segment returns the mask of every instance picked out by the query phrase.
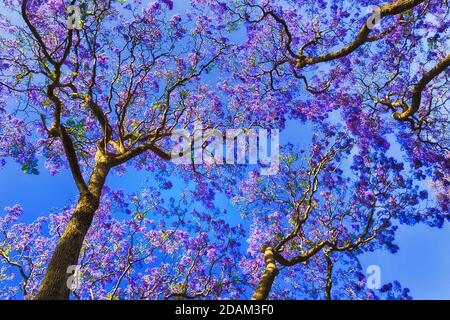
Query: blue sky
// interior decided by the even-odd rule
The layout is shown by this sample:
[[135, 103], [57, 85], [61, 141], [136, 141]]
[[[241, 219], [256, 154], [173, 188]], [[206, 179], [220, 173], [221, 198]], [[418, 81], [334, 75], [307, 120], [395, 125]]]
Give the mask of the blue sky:
[[[376, 265], [380, 266], [382, 274], [382, 282], [386, 283], [398, 279], [402, 285], [411, 289], [411, 295], [416, 299], [450, 299], [450, 227], [448, 223], [441, 229], [431, 228], [424, 225], [419, 225], [411, 227], [401, 226], [397, 234], [396, 242], [400, 248], [399, 253], [393, 254], [382, 251], [377, 251], [360, 257], [363, 266]], [[16, 204], [21, 204], [25, 211], [23, 221], [30, 222], [40, 216], [47, 215], [54, 209], [60, 208], [75, 200], [77, 195], [76, 189], [72, 179], [68, 172], [51, 177], [44, 168], [40, 167], [40, 175], [36, 176], [23, 174], [19, 165], [9, 160], [6, 166], [0, 170], [0, 215], [4, 214], [2, 208]], [[122, 177], [110, 175], [107, 182], [110, 187], [123, 189], [130, 192], [136, 192], [148, 178], [149, 174], [144, 172], [134, 173], [129, 172]], [[299, 125], [291, 121], [281, 135], [281, 143], [303, 144], [308, 141], [311, 134], [310, 128]], [[225, 197], [218, 197], [217, 204], [228, 209], [234, 214], [230, 219], [237, 223], [244, 223]], [[175, 185], [173, 192], [174, 196], [181, 192], [181, 186]]]

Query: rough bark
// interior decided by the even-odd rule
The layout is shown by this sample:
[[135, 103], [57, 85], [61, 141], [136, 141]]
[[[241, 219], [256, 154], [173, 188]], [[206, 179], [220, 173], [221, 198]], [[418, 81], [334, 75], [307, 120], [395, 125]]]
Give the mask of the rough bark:
[[76, 208], [67, 226], [56, 247], [35, 300], [65, 300], [69, 299], [70, 291], [67, 285], [67, 280], [72, 275], [67, 273], [68, 266], [77, 265], [83, 242], [93, 220], [95, 213], [99, 206], [99, 200], [109, 169], [106, 165], [97, 164], [92, 173], [88, 186], [88, 192], [80, 194]]
[[278, 275], [279, 271], [276, 265], [273, 248], [267, 246], [263, 246], [262, 251], [264, 252], [265, 264], [266, 265], [265, 270], [259, 282], [258, 286], [253, 295], [251, 300], [263, 300], [267, 299], [271, 289], [276, 276]]

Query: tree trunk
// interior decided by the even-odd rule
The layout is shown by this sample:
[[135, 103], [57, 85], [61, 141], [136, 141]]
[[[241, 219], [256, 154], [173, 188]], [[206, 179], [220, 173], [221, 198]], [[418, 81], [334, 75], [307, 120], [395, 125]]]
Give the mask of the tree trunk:
[[272, 287], [274, 281], [279, 272], [276, 263], [274, 256], [273, 249], [272, 247], [262, 246], [262, 250], [264, 254], [266, 268], [259, 282], [258, 286], [253, 295], [251, 300], [265, 300], [268, 296]]
[[67, 282], [71, 274], [67, 273], [69, 266], [77, 265], [83, 242], [93, 220], [95, 213], [99, 206], [99, 201], [104, 183], [109, 170], [107, 166], [97, 164], [92, 173], [88, 186], [89, 193], [80, 194], [76, 208], [65, 230], [56, 247], [35, 300], [65, 300], [69, 299], [70, 291]]

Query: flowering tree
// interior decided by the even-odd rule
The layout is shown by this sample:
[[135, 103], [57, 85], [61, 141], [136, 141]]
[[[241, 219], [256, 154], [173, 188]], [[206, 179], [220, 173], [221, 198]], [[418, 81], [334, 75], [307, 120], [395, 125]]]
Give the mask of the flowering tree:
[[[394, 222], [413, 224], [426, 221], [422, 200], [428, 198], [428, 192], [413, 185], [414, 179], [407, 178], [403, 164], [381, 152], [362, 148], [353, 159], [352, 172], [343, 172], [342, 163], [348, 161], [354, 142], [331, 126], [326, 138], [315, 137], [310, 152], [299, 151], [291, 146], [286, 147], [279, 174], [272, 177], [263, 177], [256, 173], [252, 174], [249, 180], [243, 182], [240, 194], [235, 199], [242, 207], [244, 214], [252, 219], [248, 253], [242, 264], [251, 277], [251, 282], [256, 288], [252, 299], [267, 299], [275, 281], [283, 284], [271, 296], [289, 298], [314, 298], [321, 293], [329, 300], [332, 296], [353, 298], [374, 296], [374, 292], [367, 292], [362, 284], [358, 290], [342, 282], [349, 269], [354, 268], [361, 274], [356, 254], [382, 247], [394, 253], [399, 249], [393, 242], [396, 226]], [[285, 280], [276, 281], [281, 267]], [[341, 276], [335, 274], [335, 264], [341, 269]], [[253, 272], [256, 269], [263, 270], [262, 274]], [[261, 250], [265, 258], [261, 260]], [[333, 286], [337, 287], [333, 296]]]
[[[255, 286], [254, 281], [260, 275], [253, 269], [260, 266], [260, 254], [243, 255], [242, 245], [246, 233], [242, 225], [230, 225], [224, 212], [217, 209], [202, 208], [194, 203], [189, 192], [184, 192], [178, 201], [173, 198], [166, 199], [156, 189], [148, 188], [136, 194], [130, 194], [105, 188], [98, 211], [94, 218], [93, 224], [84, 241], [77, 271], [68, 280], [68, 285], [72, 287], [74, 299], [238, 299], [249, 298]], [[0, 256], [3, 262], [0, 271], [0, 299], [34, 298], [38, 293], [39, 287], [52, 253], [75, 209], [74, 204], [63, 208], [61, 213], [39, 218], [31, 224], [17, 222], [24, 213], [19, 205], [6, 209], [6, 215], [0, 219]], [[333, 282], [336, 289], [335, 298], [409, 298], [407, 289], [402, 289], [398, 282], [386, 284], [379, 290], [366, 290], [365, 279], [355, 255], [339, 257], [339, 262], [345, 266], [333, 268]], [[287, 277], [295, 281], [296, 295], [289, 295], [287, 287], [272, 289], [272, 298], [321, 298], [325, 289], [321, 287], [322, 255], [318, 254], [311, 257], [301, 274], [294, 274], [294, 270], [288, 270]], [[276, 218], [271, 214], [266, 217], [262, 216], [255, 220], [250, 237], [250, 252], [266, 238], [256, 240], [262, 227], [271, 232], [275, 231], [274, 226], [283, 224], [283, 217]], [[312, 279], [320, 285], [312, 289], [306, 284]], [[383, 237], [392, 241], [392, 234], [387, 231]], [[348, 274], [354, 276], [344, 284], [344, 279], [349, 279]], [[270, 221], [271, 226], [262, 226]]]
[[65, 166], [69, 167], [79, 192], [79, 201], [56, 247], [37, 298], [67, 298], [69, 293], [65, 282], [67, 268], [77, 262], [83, 241], [99, 206], [102, 188], [110, 171], [131, 163], [139, 167], [155, 167], [160, 160], [170, 160], [170, 137], [174, 129], [190, 128], [195, 120], [201, 120], [206, 127], [219, 128], [227, 122], [234, 122], [232, 113], [221, 108], [219, 97], [211, 90], [206, 82], [200, 82], [201, 76], [212, 69], [222, 57], [228, 45], [221, 25], [210, 21], [201, 11], [188, 15], [184, 24], [179, 14], [168, 18], [166, 11], [172, 8], [172, 1], [153, 2], [145, 6], [136, 1], [125, 6], [118, 1], [101, 0], [82, 5], [82, 30], [68, 29], [65, 1], [25, 1], [2, 1], [0, 88], [2, 96], [1, 156], [15, 158], [27, 173], [37, 173], [36, 154], [42, 154], [47, 160], [46, 165], [52, 173], [60, 172]]
[[[339, 110], [341, 118], [352, 132], [374, 132], [367, 129], [368, 122], [379, 128], [388, 127], [396, 137], [419, 176], [425, 174], [432, 180], [442, 212], [449, 212], [449, 187], [448, 166], [450, 153], [449, 140], [448, 80], [450, 63], [448, 21], [449, 1], [430, 0], [362, 1], [255, 1], [243, 0], [226, 5], [230, 17], [245, 21], [249, 38], [245, 45], [245, 67], [241, 71], [254, 80], [248, 92], [259, 92], [261, 98], [268, 91], [283, 92], [291, 108], [288, 112], [297, 119], [323, 121], [331, 111]], [[450, 215], [441, 215], [442, 223]]]
[[[192, 0], [184, 14], [171, 14], [175, 4], [169, 0], [151, 2], [102, 0], [69, 2], [80, 9], [79, 28], [68, 28], [65, 0], [1, 0], [0, 19], [0, 166], [9, 158], [21, 163], [24, 173], [38, 174], [38, 158], [45, 158], [45, 167], [53, 174], [69, 169], [80, 194], [76, 205], [51, 218], [50, 235], [39, 230], [47, 221], [43, 218], [31, 225], [11, 224], [21, 208], [10, 208], [2, 226], [4, 245], [0, 256], [22, 275], [22, 295], [39, 299], [68, 299], [67, 269], [81, 260], [83, 275], [90, 282], [77, 293], [78, 298], [92, 297], [91, 290], [98, 290], [100, 298], [243, 297], [238, 282], [229, 273], [235, 271], [227, 259], [237, 258], [235, 246], [240, 230], [206, 241], [214, 215], [215, 189], [232, 197], [240, 175], [215, 172], [202, 173], [197, 164], [178, 166], [176, 171], [197, 184], [193, 197], [211, 210], [201, 225], [195, 225], [197, 234], [152, 225], [146, 216], [125, 221], [113, 220], [110, 200], [102, 196], [109, 173], [123, 174], [128, 166], [151, 171], [162, 176], [169, 171], [167, 162], [173, 159], [171, 135], [178, 129], [192, 129], [198, 120], [207, 129], [263, 127], [282, 129], [288, 119], [315, 124], [324, 140], [317, 140], [308, 158], [288, 150], [280, 175], [265, 179], [253, 176], [254, 194], [241, 191], [238, 202], [259, 204], [264, 212], [255, 207], [250, 250], [242, 262], [241, 281], [258, 288], [254, 298], [267, 298], [279, 264], [286, 267], [287, 274], [297, 289], [309, 280], [324, 277], [319, 283], [329, 299], [333, 295], [331, 278], [348, 270], [360, 270], [353, 252], [381, 247], [394, 250], [392, 220], [407, 223], [425, 222], [440, 228], [449, 217], [448, 69], [448, 0], [340, 1]], [[434, 188], [435, 202], [416, 215], [412, 213], [426, 196], [414, 187], [425, 180]], [[344, 123], [352, 142], [338, 139], [332, 144], [327, 119]], [[192, 261], [192, 276], [200, 281], [180, 280], [180, 269], [165, 270], [168, 258], [184, 267]], [[375, 297], [375, 293], [355, 289], [362, 278], [339, 284], [354, 296]], [[399, 143], [407, 160], [404, 164], [385, 155], [393, 143]], [[337, 162], [344, 158], [354, 166], [351, 180]], [[303, 263], [315, 264], [320, 272], [296, 272], [305, 268]], [[394, 297], [400, 286], [396, 284], [386, 287], [387, 296]], [[202, 255], [212, 248], [227, 255], [216, 261], [216, 254]], [[158, 261], [163, 277], [155, 275], [152, 260]], [[274, 290], [272, 297], [289, 297], [286, 291]], [[249, 275], [255, 264], [265, 273]], [[103, 262], [111, 259], [119, 262], [108, 269]], [[265, 267], [259, 251], [263, 246], [267, 261]], [[317, 298], [316, 288], [303, 296]], [[118, 233], [102, 233], [114, 225]], [[283, 194], [298, 183], [296, 192]], [[7, 233], [8, 228], [27, 235]], [[140, 280], [140, 271], [151, 276]], [[266, 229], [265, 237], [254, 237]], [[93, 222], [100, 228], [89, 231]], [[333, 211], [338, 205], [347, 211]], [[168, 180], [160, 189], [170, 188]], [[14, 296], [12, 287], [5, 296]], [[42, 249], [44, 242], [51, 251]], [[179, 225], [188, 228], [186, 220]], [[36, 240], [36, 246], [25, 245]]]

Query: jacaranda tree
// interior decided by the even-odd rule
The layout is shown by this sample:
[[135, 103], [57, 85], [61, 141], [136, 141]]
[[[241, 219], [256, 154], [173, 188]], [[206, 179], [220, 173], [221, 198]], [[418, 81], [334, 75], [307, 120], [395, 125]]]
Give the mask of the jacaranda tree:
[[[339, 1], [192, 0], [178, 8], [174, 1], [107, 0], [81, 1], [47, 0], [1, 0], [0, 19], [0, 167], [13, 158], [27, 174], [38, 174], [39, 159], [53, 175], [68, 169], [79, 192], [77, 203], [66, 208], [62, 213], [42, 218], [29, 225], [14, 222], [23, 213], [20, 206], [10, 207], [1, 222], [0, 257], [5, 265], [0, 271], [0, 283], [11, 278], [13, 269], [21, 279], [21, 293], [25, 298], [48, 299], [69, 299], [68, 268], [81, 264], [83, 285], [73, 294], [78, 298], [138, 299], [143, 298], [243, 298], [253, 294], [254, 299], [272, 298], [409, 297], [398, 283], [390, 284], [377, 293], [364, 287], [357, 253], [384, 247], [395, 253], [394, 235], [397, 223], [414, 224], [422, 222], [441, 228], [450, 217], [449, 136], [448, 128], [449, 6], [447, 0]], [[181, 154], [172, 154], [174, 132], [181, 129], [194, 130], [198, 122], [206, 129], [244, 128], [283, 129], [287, 120], [314, 127], [315, 136], [308, 151], [285, 146], [278, 174], [263, 178], [252, 172], [249, 181], [240, 178], [246, 168], [192, 164], [177, 166], [169, 163]], [[109, 174], [123, 174], [132, 168], [150, 170], [160, 184], [139, 195], [123, 196], [105, 186]], [[240, 249], [246, 231], [221, 219], [215, 204], [216, 192], [235, 199], [244, 216], [251, 219], [247, 253]], [[196, 183], [162, 210], [165, 191], [171, 188], [169, 174]], [[76, 28], [69, 24], [68, 5], [80, 9]], [[387, 155], [392, 144], [400, 144], [403, 160]], [[6, 284], [0, 291], [3, 297], [15, 297], [17, 288]], [[192, 201], [206, 206], [204, 212], [187, 208]], [[426, 182], [434, 189], [430, 198], [423, 188]], [[283, 281], [278, 281], [279, 265], [283, 267]], [[112, 215], [128, 212], [128, 216], [117, 219]]]
[[[164, 199], [158, 191], [152, 188], [145, 189], [137, 194], [127, 194], [121, 191], [112, 191], [106, 188], [95, 216], [92, 227], [88, 233], [82, 249], [77, 272], [72, 279], [67, 279], [69, 286], [73, 286], [75, 299], [150, 299], [239, 298], [245, 289], [245, 278], [238, 277], [240, 267], [236, 263], [241, 257], [240, 246], [245, 233], [241, 226], [230, 226], [224, 219], [220, 210], [213, 210], [215, 218], [210, 220], [211, 214], [204, 210], [190, 208], [192, 195], [184, 194], [178, 201], [173, 198]], [[1, 248], [0, 255], [6, 260], [1, 272], [0, 298], [7, 299], [21, 297], [30, 299], [36, 296], [51, 255], [76, 208], [72, 205], [63, 209], [60, 214], [53, 214], [46, 218], [40, 218], [31, 224], [17, 223], [16, 220], [24, 213], [20, 205], [7, 209], [7, 214], [0, 220]], [[19, 279], [14, 279], [14, 274], [18, 275]]]
[[[324, 138], [315, 136], [309, 152], [296, 150], [290, 145], [284, 149], [279, 175], [262, 178], [256, 171], [243, 183], [239, 194], [235, 199], [242, 207], [244, 214], [252, 219], [247, 256], [242, 263], [244, 268], [251, 276], [251, 282], [256, 289], [252, 299], [266, 299], [270, 293], [273, 297], [294, 298], [328, 298], [336, 297], [352, 299], [377, 296], [374, 291], [367, 291], [364, 285], [354, 286], [358, 275], [363, 273], [357, 259], [357, 254], [382, 248], [394, 253], [399, 249], [393, 242], [397, 227], [394, 222], [415, 224], [427, 220], [422, 201], [428, 197], [427, 191], [413, 185], [414, 180], [407, 176], [403, 163], [379, 151], [371, 149], [360, 149], [350, 162], [351, 169], [346, 172], [340, 169], [353, 150], [354, 141], [334, 127], [328, 127]], [[352, 273], [355, 279], [349, 283], [341, 283], [349, 280], [343, 275]], [[344, 273], [339, 276], [334, 267], [341, 269]], [[279, 289], [273, 291], [274, 282]], [[264, 271], [256, 273], [255, 269]]]

